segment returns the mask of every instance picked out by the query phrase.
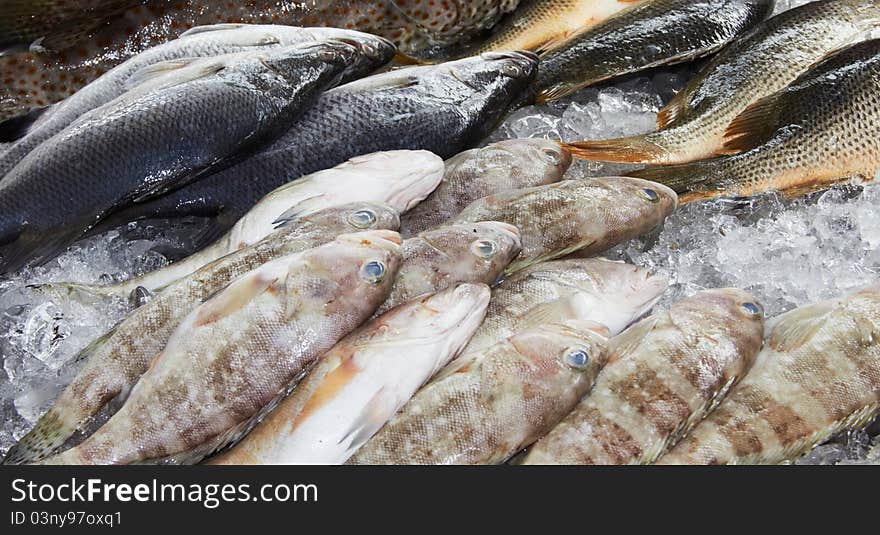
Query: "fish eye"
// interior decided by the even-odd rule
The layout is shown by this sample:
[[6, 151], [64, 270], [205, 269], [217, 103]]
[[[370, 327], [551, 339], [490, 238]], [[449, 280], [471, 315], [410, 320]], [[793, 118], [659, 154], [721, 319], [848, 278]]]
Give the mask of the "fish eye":
[[386, 267], [382, 262], [376, 261], [372, 261], [365, 264], [361, 269], [361, 277], [368, 282], [372, 284], [378, 284], [385, 278], [386, 272]]
[[760, 317], [762, 313], [761, 308], [758, 304], [751, 302], [746, 302], [741, 305], [742, 310], [751, 317], [756, 318]]
[[562, 156], [560, 152], [554, 149], [550, 148], [545, 148], [542, 152], [549, 157], [550, 161], [554, 164], [559, 164], [562, 158]]
[[659, 202], [660, 198], [659, 194], [655, 190], [648, 188], [643, 188], [642, 193], [646, 199], [653, 203]]
[[578, 370], [582, 370], [586, 369], [590, 361], [589, 354], [585, 350], [578, 348], [567, 350], [563, 357], [566, 364], [571, 367]]
[[481, 258], [486, 259], [493, 257], [498, 252], [498, 247], [495, 242], [487, 240], [477, 240], [471, 244], [471, 251], [477, 256]]
[[513, 78], [519, 78], [524, 76], [524, 72], [522, 68], [518, 65], [513, 63], [507, 63], [502, 66], [501, 73], [504, 75]]
[[363, 229], [369, 228], [376, 223], [377, 219], [375, 212], [366, 209], [364, 210], [360, 210], [351, 214], [348, 218], [349, 223], [356, 228]]

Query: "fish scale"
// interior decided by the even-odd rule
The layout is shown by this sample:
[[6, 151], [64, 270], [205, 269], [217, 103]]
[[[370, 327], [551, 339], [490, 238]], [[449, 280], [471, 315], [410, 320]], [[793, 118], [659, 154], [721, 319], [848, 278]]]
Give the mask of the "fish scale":
[[880, 286], [871, 286], [847, 297], [797, 309], [772, 321], [770, 334], [750, 373], [733, 389], [719, 407], [673, 449], [659, 460], [659, 464], [776, 464], [793, 460], [839, 432], [856, 429], [869, 423], [880, 410], [880, 348], [877, 334], [880, 330]]
[[695, 425], [721, 400], [732, 385], [747, 373], [761, 347], [763, 338], [763, 312], [752, 296], [738, 290], [725, 289], [701, 292], [674, 305], [670, 310], [659, 313], [636, 324], [610, 342], [609, 364], [603, 369], [591, 393], [551, 431], [531, 448], [522, 464], [651, 464]]
[[785, 88], [754, 103], [733, 120], [725, 135], [725, 149], [739, 154], [692, 163], [648, 168], [630, 174], [668, 185], [681, 194], [682, 203], [720, 196], [747, 196], [774, 190], [796, 195], [855, 178], [871, 180], [880, 166], [880, 145], [874, 142], [880, 134], [880, 49], [880, 40], [869, 40], [844, 48], [816, 65]]
[[39, 460], [50, 454], [78, 430], [83, 431], [88, 422], [112, 399], [131, 388], [147, 369], [153, 357], [160, 351], [184, 316], [205, 299], [227, 286], [234, 279], [274, 258], [299, 252], [327, 243], [340, 234], [365, 230], [352, 222], [351, 215], [362, 210], [370, 210], [376, 215], [370, 228], [394, 230], [399, 224], [397, 213], [389, 207], [367, 203], [354, 203], [321, 211], [291, 223], [257, 244], [217, 260], [164, 289], [127, 317], [109, 333], [97, 340], [77, 356], [77, 360], [86, 360], [83, 368], [61, 394], [54, 404], [29, 433], [10, 449], [4, 463], [17, 464]]

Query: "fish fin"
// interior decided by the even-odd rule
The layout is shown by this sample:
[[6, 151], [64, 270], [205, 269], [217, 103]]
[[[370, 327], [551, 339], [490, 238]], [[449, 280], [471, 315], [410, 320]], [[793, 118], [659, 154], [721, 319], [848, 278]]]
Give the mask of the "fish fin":
[[250, 26], [243, 23], [218, 23], [218, 24], [195, 26], [184, 32], [179, 35], [178, 39], [212, 32], [225, 31], [240, 29]]
[[563, 146], [569, 149], [574, 156], [580, 159], [616, 162], [652, 164], [661, 163], [668, 158], [668, 151], [647, 139], [646, 136], [633, 136], [622, 138], [592, 141], [585, 141], [563, 144]]
[[809, 341], [827, 320], [831, 311], [835, 309], [837, 303], [833, 301], [827, 301], [799, 308], [782, 315], [771, 324], [772, 330], [768, 340], [768, 345], [775, 350], [780, 352], [793, 350], [799, 348]]
[[515, 260], [505, 270], [504, 275], [509, 276], [517, 272], [532, 266], [574, 254], [583, 249], [590, 247], [594, 242], [592, 242], [572, 245], [562, 249], [545, 253], [534, 257]]
[[565, 83], [558, 83], [540, 90], [535, 97], [535, 103], [539, 105], [565, 97], [581, 89], [585, 85], [573, 85]]
[[406, 66], [423, 65], [430, 65], [439, 63], [439, 61], [431, 60], [426, 60], [422, 59], [412, 56], [406, 54], [398, 50], [392, 60], [394, 64]]
[[339, 443], [348, 442], [348, 448], [352, 453], [356, 450], [380, 430], [394, 413], [395, 405], [393, 398], [387, 394], [384, 385], [374, 394], [358, 415]]
[[659, 320], [658, 317], [652, 316], [641, 321], [624, 330], [620, 335], [613, 337], [609, 343], [609, 358], [605, 366], [617, 361], [628, 357], [635, 353], [638, 348], [649, 334], [654, 330]]
[[395, 90], [414, 86], [419, 84], [419, 78], [402, 74], [400, 76], [387, 78], [383, 77], [369, 77], [358, 80], [347, 85], [350, 87], [356, 84], [358, 89], [370, 91]]
[[688, 112], [690, 107], [684, 97], [685, 92], [679, 92], [676, 96], [671, 99], [657, 114], [656, 122], [658, 130], [667, 128], [676, 122]]
[[825, 190], [835, 185], [850, 183], [867, 183], [873, 180], [872, 176], [863, 175], [859, 176], [826, 176], [814, 177], [810, 180], [806, 180], [803, 182], [778, 190], [783, 196], [789, 199], [795, 199], [816, 192]]
[[764, 142], [777, 130], [779, 109], [778, 102], [779, 94], [766, 97], [757, 101], [748, 107], [732, 120], [725, 131], [723, 145], [717, 154], [733, 154], [752, 149]]
[[554, 50], [565, 44], [585, 30], [582, 29], [578, 29], [573, 31], [568, 31], [560, 33], [548, 38], [533, 48], [533, 51], [540, 56], [545, 56]]
[[239, 311], [249, 304], [252, 300], [266, 291], [280, 279], [281, 275], [277, 269], [270, 269], [275, 266], [265, 265], [240, 277], [215, 294], [198, 307], [194, 317], [194, 326], [199, 327], [209, 325], [227, 317]]
[[207, 246], [212, 244], [225, 235], [228, 230], [234, 225], [235, 221], [230, 221], [230, 218], [222, 213], [209, 219], [203, 228], [190, 239], [189, 250], [199, 251]]
[[303, 200], [280, 215], [277, 219], [272, 222], [273, 226], [276, 230], [289, 225], [302, 217], [313, 213], [327, 206], [323, 199], [326, 195], [322, 194], [316, 194]]
[[580, 291], [573, 294], [539, 304], [529, 309], [517, 323], [516, 331], [522, 331], [548, 324], [557, 324], [564, 323], [567, 318], [576, 318], [584, 316], [584, 308], [581, 304], [583, 301], [583, 295]]
[[225, 68], [225, 64], [220, 61], [210, 61], [205, 58], [182, 58], [155, 63], [138, 70], [126, 80], [125, 87], [129, 91], [148, 82], [167, 76], [167, 84], [161, 87], [167, 87], [207, 77], [216, 73]]

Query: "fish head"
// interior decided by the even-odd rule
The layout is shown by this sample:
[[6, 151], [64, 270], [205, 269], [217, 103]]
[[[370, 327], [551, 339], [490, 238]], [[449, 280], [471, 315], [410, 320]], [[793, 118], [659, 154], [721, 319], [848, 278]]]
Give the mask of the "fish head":
[[414, 273], [422, 273], [430, 277], [452, 282], [457, 281], [478, 281], [490, 284], [495, 282], [509, 263], [518, 255], [521, 247], [518, 228], [502, 222], [488, 221], [445, 226], [426, 231], [405, 244], [406, 268], [410, 277]]
[[306, 287], [297, 289], [298, 294], [312, 298], [325, 310], [329, 309], [366, 318], [376, 310], [389, 294], [401, 262], [401, 238], [397, 232], [386, 230], [372, 230], [364, 232], [340, 235], [332, 242], [306, 252], [308, 259], [308, 274]]
[[337, 202], [348, 197], [356, 196], [386, 203], [402, 213], [411, 209], [433, 192], [442, 180], [445, 168], [442, 158], [426, 150], [395, 150], [369, 154], [353, 158], [331, 169], [313, 174], [314, 179], [321, 182], [322, 197], [326, 199], [333, 198]]
[[551, 392], [567, 391], [573, 387], [587, 388], [595, 382], [596, 377], [609, 359], [608, 337], [609, 333], [606, 327], [598, 323], [580, 319], [570, 319], [565, 321], [541, 324], [525, 329], [510, 337], [508, 341], [522, 361], [531, 384], [542, 384]]
[[398, 230], [400, 223], [399, 213], [395, 208], [385, 204], [368, 202], [355, 202], [342, 205], [334, 206], [304, 216], [301, 221], [313, 225], [318, 228], [345, 228], [344, 232], [354, 233], [363, 231], [384, 229], [389, 230]]
[[672, 189], [661, 184], [641, 179], [626, 177], [605, 177], [595, 180], [615, 196], [615, 208], [622, 215], [631, 216], [626, 219], [634, 218], [643, 223], [641, 227], [646, 231], [658, 226], [678, 208], [678, 196]]
[[[646, 269], [622, 262], [596, 258], [561, 260], [539, 264], [514, 275], [510, 281], [513, 285], [526, 287], [530, 293], [535, 293], [544, 302], [566, 296], [570, 297], [554, 304], [568, 306], [567, 316], [598, 322], [606, 326], [612, 335], [617, 335], [639, 318], [647, 313], [661, 297], [668, 287], [668, 282], [664, 277], [652, 274]], [[526, 313], [535, 318], [535, 310]]]
[[331, 40], [300, 44], [284, 47], [274, 48], [263, 53], [260, 61], [267, 68], [289, 82], [293, 83], [301, 80], [306, 72], [324, 73], [328, 76], [332, 75], [338, 77], [340, 82], [345, 72], [355, 67], [362, 65], [365, 59], [356, 46], [348, 42], [335, 39]]
[[397, 48], [394, 43], [380, 36], [349, 30], [337, 30], [338, 34], [333, 34], [332, 39], [346, 43], [354, 47], [358, 53], [357, 61], [350, 63], [345, 71], [344, 78], [349, 80], [365, 76], [390, 62], [397, 53]]
[[[572, 163], [572, 154], [568, 149], [553, 141], [542, 139], [510, 139], [488, 145], [482, 149], [482, 158], [486, 160], [488, 166], [506, 169], [520, 185], [513, 185], [518, 188], [547, 184], [560, 181]], [[525, 181], [526, 176], [540, 177], [540, 180]]]

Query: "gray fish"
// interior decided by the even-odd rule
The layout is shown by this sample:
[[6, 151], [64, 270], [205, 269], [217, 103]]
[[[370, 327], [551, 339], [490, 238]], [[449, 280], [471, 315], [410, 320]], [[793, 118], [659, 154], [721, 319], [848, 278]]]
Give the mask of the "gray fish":
[[722, 289], [698, 293], [634, 325], [609, 342], [610, 356], [590, 393], [558, 425], [531, 448], [522, 464], [650, 464], [684, 436], [720, 403], [733, 385], [748, 373], [763, 342], [763, 309], [752, 296], [736, 289]]
[[194, 78], [131, 99], [121, 98], [82, 118], [31, 152], [0, 182], [0, 272], [9, 273], [30, 262], [45, 262], [85, 233], [112, 210], [170, 191], [228, 164], [281, 133], [322, 91], [337, 83], [342, 72], [353, 62], [368, 61], [352, 46], [335, 40], [256, 53], [243, 53], [200, 62], [183, 78]]
[[539, 102], [558, 99], [589, 85], [658, 66], [686, 62], [715, 52], [771, 14], [776, 0], [655, 0], [637, 6], [547, 49], [542, 50], [542, 60], [537, 85]]
[[533, 80], [538, 59], [533, 54], [512, 52], [489, 54], [434, 66], [420, 66], [397, 70], [362, 79], [326, 92], [282, 138], [243, 162], [162, 197], [119, 213], [111, 222], [119, 225], [139, 218], [172, 217], [191, 215], [217, 216], [217, 229], [227, 229], [267, 193], [306, 174], [331, 167], [356, 156], [374, 152], [401, 149], [428, 150], [444, 158], [449, 158], [481, 140], [507, 112], [512, 103], [521, 97]]
[[134, 79], [158, 69], [154, 65], [160, 64], [170, 66], [168, 62], [250, 51], [262, 51], [279, 47], [333, 39], [345, 40], [357, 46], [364, 56], [373, 58], [374, 63], [353, 62], [344, 73], [344, 82], [357, 79], [386, 63], [393, 57], [395, 49], [391, 43], [377, 37], [354, 31], [331, 28], [307, 28], [272, 25], [236, 25], [222, 24], [194, 28], [179, 38], [147, 49], [104, 74], [72, 95], [52, 107], [29, 128], [25, 136], [0, 153], [0, 177], [4, 176], [32, 150], [65, 128], [82, 115], [107, 103], [129, 91]]
[[400, 236], [395, 232], [383, 230], [344, 235], [320, 247], [274, 259], [240, 277], [189, 313], [182, 321], [134, 388], [123, 406], [103, 426], [81, 444], [45, 461], [49, 464], [128, 464], [144, 462], [193, 463], [243, 436], [255, 422], [278, 402], [322, 354], [366, 320], [386, 297], [400, 260], [399, 252]]
[[669, 453], [660, 458], [658, 464], [776, 464], [795, 459], [838, 433], [867, 426], [880, 410], [880, 286], [874, 285], [843, 298], [799, 308], [772, 320], [769, 325], [770, 334], [749, 374], [733, 389], [719, 406]]
[[723, 151], [725, 130], [733, 119], [752, 103], [785, 87], [830, 52], [855, 40], [880, 23], [880, 7], [875, 0], [820, 0], [786, 11], [762, 23], [723, 50], [680, 92], [676, 95], [658, 115], [658, 131], [643, 135], [609, 140], [579, 142], [568, 145], [578, 157], [585, 159], [653, 164], [674, 164], [707, 158]]
[[[341, 234], [369, 229], [395, 229], [399, 224], [398, 214], [392, 208], [368, 203], [355, 204], [326, 209], [291, 223], [255, 245], [219, 259], [166, 288], [127, 317], [109, 333], [84, 350], [76, 359], [86, 361], [84, 367], [32, 430], [10, 449], [4, 462], [8, 464], [19, 464], [43, 459], [59, 448], [78, 431], [85, 431], [87, 424], [112, 399], [130, 390], [149, 366], [152, 359], [165, 345], [174, 330], [186, 315], [204, 300], [227, 286], [231, 281], [273, 259], [309, 249], [331, 241]], [[362, 213], [370, 213], [372, 217], [362, 218]]]
[[880, 40], [870, 40], [845, 48], [822, 61], [785, 88], [754, 103], [734, 119], [725, 132], [724, 150], [736, 154], [684, 164], [647, 168], [629, 174], [666, 184], [679, 193], [683, 203], [721, 196], [749, 196], [768, 191], [781, 191], [789, 196], [795, 196], [854, 179], [872, 180], [880, 166], [880, 145], [876, 141], [880, 135]]
[[405, 240], [402, 247], [402, 263], [390, 295], [376, 313], [382, 313], [425, 294], [432, 293], [465, 282], [495, 284], [507, 266], [518, 254], [521, 248], [518, 229], [505, 223], [489, 221], [480, 223], [444, 226], [424, 232], [415, 237]]
[[487, 221], [502, 221], [515, 226], [521, 231], [522, 251], [517, 259], [508, 267], [507, 272], [512, 273], [530, 265], [576, 253], [583, 256], [594, 256], [657, 227], [674, 211], [677, 205], [677, 197], [671, 189], [650, 182], [622, 177], [606, 177], [587, 180], [570, 180], [548, 185], [499, 193], [474, 202], [453, 219], [452, 223]]
[[515, 139], [498, 142], [481, 148], [469, 150], [457, 155], [446, 162], [446, 169], [442, 182], [430, 196], [401, 218], [401, 235], [406, 238], [442, 224], [452, 219], [472, 202], [495, 193], [553, 183], [561, 180], [571, 163], [571, 154], [552, 141], [535, 139]]

